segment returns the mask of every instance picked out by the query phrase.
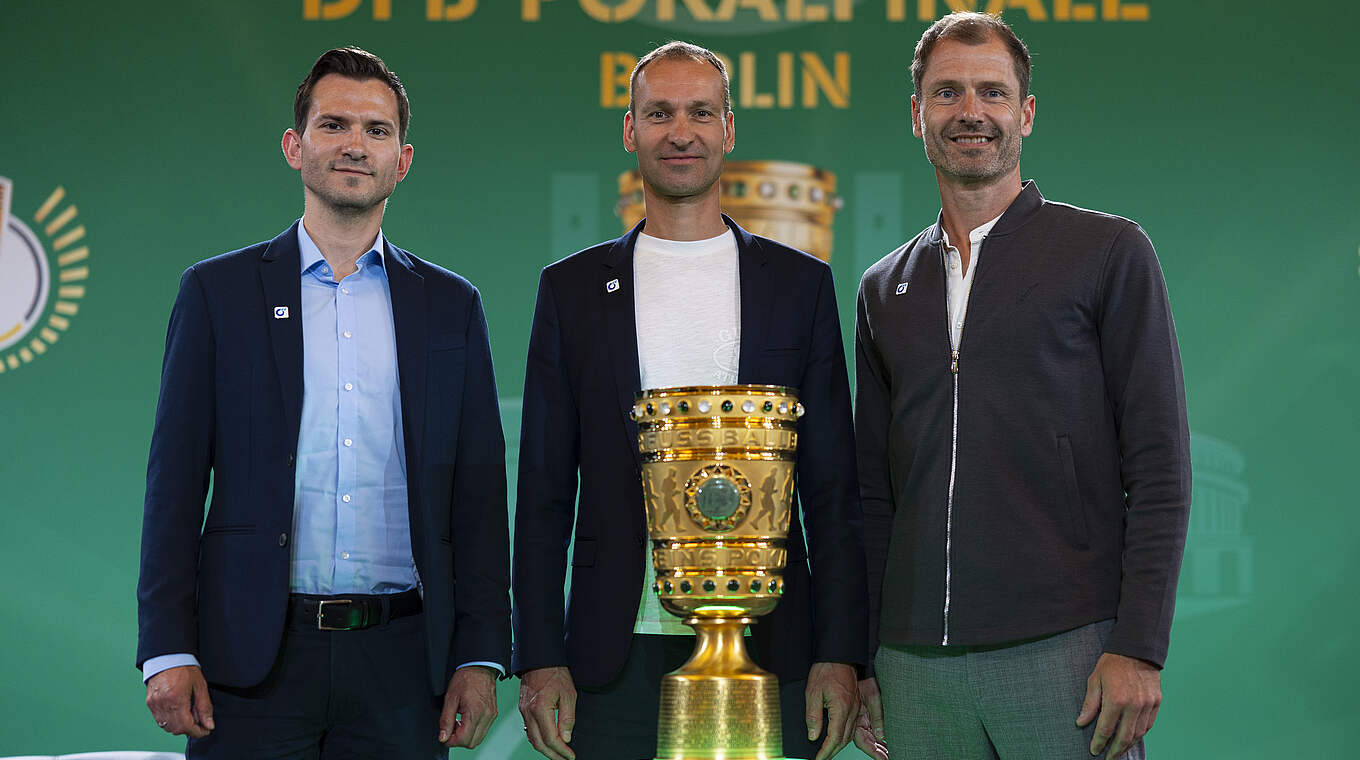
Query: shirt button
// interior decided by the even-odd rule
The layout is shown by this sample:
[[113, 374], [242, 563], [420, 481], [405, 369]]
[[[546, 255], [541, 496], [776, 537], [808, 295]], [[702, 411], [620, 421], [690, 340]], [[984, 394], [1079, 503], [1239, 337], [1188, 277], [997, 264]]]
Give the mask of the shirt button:
[[351, 557], [350, 556], [349, 552], [342, 552], [340, 556], [343, 559], [347, 560]]
[[346, 288], [341, 288], [342, 293], [348, 295], [350, 291]]
[[320, 270], [322, 274], [327, 274], [328, 276], [331, 272], [329, 268], [325, 266], [323, 266]]
[[350, 447], [354, 444], [353, 443], [352, 439], [349, 438], [345, 438], [343, 442], [346, 447]]
[[281, 547], [286, 546], [287, 542], [287, 533], [281, 533], [278, 538], [278, 545]]
[[352, 333], [349, 331], [343, 331], [343, 336], [348, 339], [352, 337]]
[[951, 269], [955, 269], [956, 270], [959, 268], [959, 264], [956, 262], [951, 262]]
[[345, 383], [344, 388], [347, 391], [352, 391], [353, 389], [353, 384], [351, 383]]
[[342, 497], [342, 501], [346, 503], [352, 502], [351, 501], [351, 495], [349, 494], [344, 494]]

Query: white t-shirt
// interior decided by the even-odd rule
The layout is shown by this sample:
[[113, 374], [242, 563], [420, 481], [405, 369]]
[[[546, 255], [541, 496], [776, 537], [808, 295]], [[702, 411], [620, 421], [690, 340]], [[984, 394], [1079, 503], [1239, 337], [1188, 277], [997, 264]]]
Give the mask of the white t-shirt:
[[[643, 389], [698, 385], [725, 385], [737, 383], [740, 348], [740, 285], [736, 237], [730, 229], [719, 236], [701, 241], [670, 241], [640, 233], [634, 253], [634, 300], [641, 385]], [[644, 588], [634, 633], [690, 635], [691, 630], [677, 617], [665, 611], [651, 588], [656, 579], [649, 550], [645, 555]]]

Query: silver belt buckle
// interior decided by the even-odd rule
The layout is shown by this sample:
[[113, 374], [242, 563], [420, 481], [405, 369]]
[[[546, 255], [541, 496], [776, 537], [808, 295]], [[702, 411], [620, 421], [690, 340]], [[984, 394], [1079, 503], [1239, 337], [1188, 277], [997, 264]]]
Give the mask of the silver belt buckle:
[[319, 630], [330, 631], [336, 631], [349, 630], [349, 627], [335, 627], [329, 626], [324, 623], [324, 611], [327, 604], [352, 604], [352, 600], [348, 599], [333, 599], [331, 600], [321, 600], [318, 602], [317, 621], [317, 626]]

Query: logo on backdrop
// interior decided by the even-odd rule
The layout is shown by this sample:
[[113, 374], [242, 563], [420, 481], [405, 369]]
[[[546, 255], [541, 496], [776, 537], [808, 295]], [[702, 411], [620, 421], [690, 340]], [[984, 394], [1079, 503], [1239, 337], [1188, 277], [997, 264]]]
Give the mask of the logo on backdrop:
[[47, 194], [30, 218], [18, 211], [28, 206], [20, 201], [27, 196], [8, 178], [0, 177], [0, 374], [14, 371], [46, 354], [68, 329], [86, 292], [90, 254], [84, 226], [79, 222], [77, 206], [68, 200], [64, 187], [58, 186]]
[[1237, 448], [1229, 443], [1206, 435], [1191, 432], [1192, 467], [1194, 474], [1190, 522], [1176, 605], [1177, 619], [1200, 616], [1248, 603], [1254, 594], [1254, 541], [1245, 529], [1250, 492], [1245, 482], [1245, 458]]

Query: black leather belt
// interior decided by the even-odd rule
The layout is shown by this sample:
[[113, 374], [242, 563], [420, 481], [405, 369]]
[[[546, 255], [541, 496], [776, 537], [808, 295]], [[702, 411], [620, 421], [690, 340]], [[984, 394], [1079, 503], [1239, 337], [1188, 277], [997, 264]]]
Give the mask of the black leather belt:
[[418, 590], [412, 589], [401, 593], [373, 595], [347, 594], [328, 596], [293, 594], [289, 595], [289, 616], [292, 624], [329, 631], [356, 630], [387, 623], [391, 620], [419, 613], [422, 609], [422, 602]]

